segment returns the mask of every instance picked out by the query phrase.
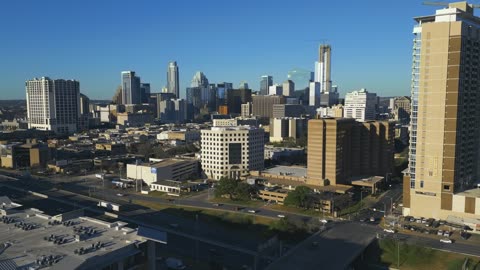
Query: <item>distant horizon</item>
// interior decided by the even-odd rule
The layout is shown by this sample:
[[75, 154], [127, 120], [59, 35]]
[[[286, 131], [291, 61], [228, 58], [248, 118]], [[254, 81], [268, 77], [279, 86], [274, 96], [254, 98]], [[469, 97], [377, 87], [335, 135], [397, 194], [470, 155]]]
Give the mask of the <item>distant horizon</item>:
[[[324, 42], [332, 46], [332, 81], [338, 86], [341, 97], [347, 92], [364, 88], [381, 96], [402, 96], [410, 94], [413, 17], [434, 13], [438, 7], [423, 6], [420, 1], [397, 2], [394, 11], [382, 1], [373, 0], [367, 4], [353, 1], [346, 9], [344, 3], [327, 3], [300, 1], [279, 4], [272, 0], [259, 1], [250, 0], [228, 3], [217, 0], [202, 2], [161, 2], [146, 0], [134, 4], [124, 1], [87, 1], [66, 3], [59, 0], [46, 2], [28, 1], [28, 5], [14, 1], [4, 2], [4, 8], [10, 11], [0, 18], [0, 23], [15, 26], [1, 28], [0, 35], [9, 38], [2, 41], [0, 54], [3, 79], [0, 85], [0, 94], [7, 99], [25, 99], [24, 82], [35, 77], [49, 77], [53, 79], [74, 79], [80, 81], [80, 91], [92, 99], [111, 99], [120, 83], [121, 70], [134, 70], [142, 81], [151, 84], [152, 92], [159, 92], [166, 83], [167, 66], [170, 61], [177, 61], [180, 75], [180, 96], [185, 99], [185, 91], [196, 71], [202, 71], [211, 83], [231, 82], [236, 89], [241, 81], [246, 81], [251, 89], [258, 91], [261, 75], [272, 75], [275, 84], [287, 80], [287, 74], [291, 69], [314, 70], [314, 63], [318, 58], [318, 46]], [[127, 24], [124, 17], [117, 14], [128, 14]], [[290, 15], [280, 20], [278, 14]]]

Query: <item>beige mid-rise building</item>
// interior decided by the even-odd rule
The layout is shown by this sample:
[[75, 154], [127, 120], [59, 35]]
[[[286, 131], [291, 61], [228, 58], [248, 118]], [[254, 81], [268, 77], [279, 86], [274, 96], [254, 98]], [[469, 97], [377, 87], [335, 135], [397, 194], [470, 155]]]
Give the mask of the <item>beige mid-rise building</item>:
[[327, 185], [350, 184], [352, 180], [358, 177], [385, 176], [392, 171], [394, 148], [394, 123], [387, 121], [377, 121], [359, 122], [351, 118], [319, 118], [308, 121], [308, 156], [307, 183], [314, 185]]
[[465, 2], [450, 3], [447, 8], [437, 10], [435, 15], [424, 16], [415, 18], [417, 23], [413, 30], [414, 36], [412, 82], [411, 138], [410, 143], [409, 167], [404, 179], [404, 215], [410, 215], [446, 219], [451, 221], [460, 220], [474, 224], [480, 228], [480, 190], [472, 188], [479, 179], [480, 109], [480, 96], [479, 92], [480, 80], [479, 62], [480, 56], [479, 48], [480, 42], [480, 18], [473, 16], [473, 7]]

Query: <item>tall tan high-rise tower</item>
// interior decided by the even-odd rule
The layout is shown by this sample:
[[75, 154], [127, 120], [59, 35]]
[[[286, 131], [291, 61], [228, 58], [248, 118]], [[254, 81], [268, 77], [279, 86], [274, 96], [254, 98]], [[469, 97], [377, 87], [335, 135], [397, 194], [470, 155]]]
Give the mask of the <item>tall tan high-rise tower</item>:
[[320, 92], [330, 92], [332, 87], [331, 74], [331, 45], [321, 44], [319, 48], [319, 60], [315, 64], [315, 82], [319, 82], [321, 86]]
[[480, 190], [471, 189], [476, 181], [480, 181], [479, 164], [480, 134], [480, 18], [473, 16], [473, 7], [465, 2], [450, 3], [446, 8], [437, 10], [435, 15], [425, 16], [415, 18], [413, 56], [412, 84], [411, 136], [410, 141], [409, 166], [404, 177], [404, 215], [410, 215], [455, 220], [468, 219], [470, 223], [480, 224]]

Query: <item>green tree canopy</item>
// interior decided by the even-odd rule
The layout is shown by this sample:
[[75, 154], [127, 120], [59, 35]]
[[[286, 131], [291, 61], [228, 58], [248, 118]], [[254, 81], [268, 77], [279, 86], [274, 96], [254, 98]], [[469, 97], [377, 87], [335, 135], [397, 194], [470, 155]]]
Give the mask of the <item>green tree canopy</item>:
[[309, 199], [308, 195], [313, 192], [312, 189], [306, 186], [297, 186], [294, 191], [289, 192], [286, 198], [285, 199], [284, 204], [288, 206], [303, 207], [308, 207], [309, 205]]

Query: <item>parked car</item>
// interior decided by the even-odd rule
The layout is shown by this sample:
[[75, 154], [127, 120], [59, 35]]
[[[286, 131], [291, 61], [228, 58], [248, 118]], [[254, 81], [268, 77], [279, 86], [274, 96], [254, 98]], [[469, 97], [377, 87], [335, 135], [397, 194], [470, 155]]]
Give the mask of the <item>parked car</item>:
[[444, 231], [443, 236], [450, 237], [451, 233], [450, 231]]
[[442, 230], [438, 230], [437, 235], [442, 236], [443, 236], [443, 231]]
[[370, 219], [370, 222], [375, 222], [376, 221], [375, 217], [370, 217], [369, 221]]
[[465, 232], [467, 231], [462, 231], [461, 234], [462, 239], [466, 240], [471, 236], [470, 233]]
[[285, 215], [281, 214], [278, 214], [277, 217], [281, 218], [285, 218]]
[[397, 232], [393, 229], [389, 229], [388, 228], [384, 229], [384, 232], [391, 233], [395, 233]]
[[257, 213], [257, 210], [251, 209], [249, 210], [247, 210], [247, 212], [255, 214], [253, 213]]
[[222, 206], [222, 204], [218, 203], [214, 203], [213, 206], [220, 207], [218, 206]]
[[450, 244], [454, 242], [452, 240], [447, 238], [448, 239], [440, 239], [440, 242], [445, 243], [447, 243]]
[[329, 220], [323, 219], [321, 219], [320, 222], [325, 224], [329, 222]]

